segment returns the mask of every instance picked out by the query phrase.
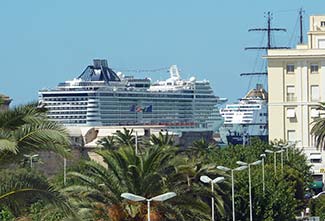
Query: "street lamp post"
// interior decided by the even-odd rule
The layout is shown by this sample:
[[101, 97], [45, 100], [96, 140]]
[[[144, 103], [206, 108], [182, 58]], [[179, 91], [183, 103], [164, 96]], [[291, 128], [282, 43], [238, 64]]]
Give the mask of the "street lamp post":
[[261, 159], [262, 163], [262, 177], [263, 191], [263, 196], [265, 193], [265, 162], [266, 154], [261, 154], [260, 156], [262, 160]]
[[258, 165], [262, 163], [262, 161], [260, 160], [250, 163], [248, 163], [240, 161], [235, 162], [239, 165], [244, 166], [248, 166], [249, 182], [249, 197], [250, 213], [250, 221], [253, 221], [252, 204], [252, 200], [251, 185], [251, 174], [250, 167], [251, 165], [255, 166], [253, 165]]
[[[288, 148], [288, 146], [284, 146], [282, 145], [278, 146], [276, 145], [273, 147], [280, 148], [280, 150], [275, 152], [280, 153], [281, 153], [281, 171], [283, 175], [284, 162], [283, 164], [284, 160], [283, 154], [285, 150], [283, 149]], [[287, 161], [288, 159], [288, 151], [287, 153]]]
[[138, 155], [138, 133], [139, 132], [135, 131], [135, 154]]
[[[67, 175], [66, 171], [67, 167], [67, 160], [65, 156], [64, 155], [63, 162], [63, 180], [64, 186], [66, 186], [66, 182], [67, 180], [66, 175]], [[70, 152], [71, 152], [71, 149], [68, 149], [65, 151]]]
[[25, 157], [30, 159], [30, 166], [31, 170], [33, 166], [33, 158], [40, 156], [38, 154], [30, 155], [24, 154], [24, 158]]
[[277, 153], [281, 153], [281, 165], [282, 171], [283, 173], [283, 156], [282, 152], [283, 154], [284, 150], [275, 151], [269, 150], [265, 150], [266, 153], [273, 153], [274, 155], [274, 172], [276, 177], [276, 170], [277, 164], [276, 166], [277, 162], [276, 155]]
[[65, 157], [64, 158], [64, 162], [63, 160], [64, 166], [63, 164], [64, 168], [63, 167], [64, 171], [63, 169], [64, 176], [64, 186], [66, 186], [66, 173], [67, 161]]
[[232, 187], [232, 211], [233, 221], [235, 221], [235, 207], [234, 190], [234, 173], [232, 172], [236, 171], [240, 171], [243, 170], [247, 168], [247, 166], [242, 166], [232, 169], [231, 169], [227, 167], [221, 166], [217, 166], [217, 169], [221, 170], [226, 172], [231, 171]]
[[218, 177], [212, 180], [210, 177], [206, 176], [201, 176], [200, 178], [201, 182], [206, 183], [211, 183], [211, 194], [212, 192], [211, 201], [211, 220], [214, 221], [214, 195], [213, 197], [214, 189], [214, 184], [219, 183], [223, 181], [224, 181], [224, 177]]
[[121, 196], [122, 197], [129, 200], [137, 202], [142, 201], [147, 201], [147, 204], [148, 216], [147, 220], [150, 221], [150, 202], [153, 201], [157, 201], [161, 202], [167, 200], [176, 196], [176, 193], [172, 192], [170, 192], [148, 199], [144, 197], [140, 196], [130, 193], [122, 193]]
[[275, 151], [270, 150], [266, 149], [265, 152], [266, 153], [274, 154], [274, 172], [276, 175], [276, 155]]

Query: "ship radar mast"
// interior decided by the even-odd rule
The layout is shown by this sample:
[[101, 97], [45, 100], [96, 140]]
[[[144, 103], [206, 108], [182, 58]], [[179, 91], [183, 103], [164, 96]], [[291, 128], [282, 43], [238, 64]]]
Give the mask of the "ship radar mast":
[[176, 79], [179, 80], [180, 78], [179, 70], [177, 66], [178, 65], [171, 65], [170, 70], [169, 68], [170, 76], [172, 79]]

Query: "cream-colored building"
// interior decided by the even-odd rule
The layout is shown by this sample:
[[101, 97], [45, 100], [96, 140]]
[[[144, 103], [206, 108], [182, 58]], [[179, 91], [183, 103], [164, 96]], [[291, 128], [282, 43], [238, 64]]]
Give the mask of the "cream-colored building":
[[287, 141], [301, 140], [298, 146], [305, 147], [313, 147], [313, 139], [310, 134], [311, 123], [315, 118], [319, 117], [319, 112], [315, 109], [317, 104], [321, 101], [325, 101], [325, 16], [310, 16], [310, 30], [308, 33], [308, 44], [304, 45], [297, 45], [296, 49], [274, 50], [269, 50], [267, 55], [268, 63], [269, 106], [269, 139], [283, 139]]
[[13, 99], [9, 99], [11, 98], [3, 94], [0, 94], [0, 111], [4, 111], [9, 109], [9, 106], [12, 100]]
[[[280, 139], [287, 141], [300, 141], [296, 146], [304, 149], [307, 156], [312, 162], [321, 161], [322, 154], [317, 151], [314, 145], [314, 139], [310, 133], [313, 121], [321, 116], [316, 108], [317, 104], [325, 101], [325, 16], [310, 16], [310, 26], [308, 34], [308, 44], [298, 45], [294, 49], [274, 50], [269, 50], [266, 57], [268, 61], [268, 75], [269, 97], [269, 140]], [[319, 173], [324, 166], [316, 163], [314, 169], [314, 173]], [[324, 156], [323, 161], [325, 162]]]

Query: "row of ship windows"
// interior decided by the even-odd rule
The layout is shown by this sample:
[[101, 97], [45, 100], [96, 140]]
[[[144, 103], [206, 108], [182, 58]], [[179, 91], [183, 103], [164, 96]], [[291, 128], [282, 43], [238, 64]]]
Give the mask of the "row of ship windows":
[[259, 105], [253, 105], [249, 106], [245, 105], [240, 106], [236, 105], [234, 106], [227, 106], [226, 109], [238, 109], [247, 108], [251, 109], [254, 108], [258, 108], [258, 109], [262, 107]]
[[55, 103], [46, 103], [49, 105], [87, 105], [87, 102], [57, 102], [59, 103], [53, 102]]
[[84, 116], [49, 116], [50, 119], [85, 119], [88, 117]]
[[252, 112], [257, 109], [240, 109], [230, 110], [224, 109], [219, 112], [227, 112], [231, 113], [236, 112]]
[[61, 112], [56, 111], [52, 111], [47, 113], [49, 114], [48, 115], [63, 114], [80, 114], [80, 115], [88, 113], [85, 111], [72, 111], [66, 112], [68, 111], [59, 111]]
[[49, 107], [50, 110], [87, 110], [87, 107]]
[[43, 98], [44, 101], [85, 101], [89, 100], [85, 97], [81, 98]]
[[[69, 105], [96, 105], [97, 107], [98, 103], [99, 102], [54, 102], [52, 103], [48, 103], [46, 104], [50, 106]], [[192, 103], [191, 101], [187, 102], [183, 102], [183, 103], [176, 100], [177, 101], [171, 101], [169, 100], [167, 104], [162, 102], [155, 102], [154, 101], [155, 105], [162, 106], [170, 106], [171, 104], [171, 103], [183, 106], [186, 105], [186, 106], [191, 105], [192, 105]], [[104, 106], [115, 105], [113, 106], [120, 105], [121, 105], [121, 102], [120, 102], [114, 101], [116, 102], [101, 102], [101, 105]], [[122, 102], [126, 104], [123, 105], [132, 105], [137, 101], [129, 101], [128, 103]], [[195, 102], [210, 104], [212, 102], [200, 101], [199, 100]]]
[[[185, 112], [192, 111], [209, 112], [212, 110], [211, 109], [204, 107], [200, 107], [198, 106], [194, 108], [192, 106], [188, 106], [178, 107], [169, 105], [166, 105], [162, 106], [156, 106], [153, 108], [157, 111], [181, 111]], [[90, 108], [95, 109], [99, 109], [98, 106], [93, 106], [91, 107], [49, 107], [50, 112], [54, 113], [53, 112], [53, 110], [60, 110], [69, 111], [69, 113], [76, 113], [85, 112], [82, 110], [86, 110]], [[131, 106], [101, 106], [100, 110], [104, 110], [106, 109], [114, 111], [122, 111], [122, 110], [127, 112], [130, 111]], [[97, 112], [97, 110], [89, 110], [88, 112], [94, 111]], [[74, 112], [70, 110], [79, 110], [75, 112]], [[146, 105], [142, 105], [142, 107], [146, 107]], [[232, 115], [232, 113], [228, 114], [228, 115]], [[223, 114], [227, 115], [227, 113]], [[243, 114], [247, 114], [249, 113], [245, 113]], [[59, 112], [62, 113], [62, 112], [63, 111]]]
[[[222, 113], [222, 116], [232, 116], [236, 113], [232, 112], [230, 113]], [[253, 116], [253, 113], [251, 112], [249, 113], [243, 113], [243, 116]], [[259, 116], [268, 116], [267, 113], [260, 113]]]
[[[252, 121], [250, 120], [241, 120], [240, 122], [244, 123], [248, 123]], [[225, 123], [231, 123], [234, 121], [230, 120], [225, 120]]]
[[[193, 98], [193, 95], [189, 95], [185, 94], [184, 95], [157, 93], [153, 94], [149, 93], [142, 94], [128, 93], [121, 93], [111, 94], [101, 93], [98, 95], [103, 96], [126, 97], [143, 97], [168, 98]], [[83, 97], [82, 96], [81, 98], [79, 94], [65, 94], [61, 93], [63, 94], [43, 94], [44, 100], [55, 101], [68, 101], [74, 99], [78, 101], [79, 100], [87, 100], [87, 98]], [[196, 95], [196, 98], [215, 98], [214, 95], [209, 94], [211, 95]], [[56, 97], [54, 98], [44, 98], [46, 97]], [[72, 97], [77, 96], [73, 98], [66, 98], [68, 97]]]
[[65, 120], [61, 120], [60, 123], [67, 124], [86, 124], [87, 121], [83, 120], [67, 120], [69, 121]]
[[[222, 113], [223, 116], [229, 116], [238, 115], [236, 113], [232, 112], [230, 113]], [[243, 113], [242, 117], [243, 116], [248, 116], [246, 115], [251, 116], [253, 115], [253, 112], [246, 112], [248, 113]]]
[[[250, 116], [243, 116], [242, 119], [252, 119], [252, 115], [248, 115]], [[225, 119], [233, 119], [233, 117], [231, 116], [226, 116]]]

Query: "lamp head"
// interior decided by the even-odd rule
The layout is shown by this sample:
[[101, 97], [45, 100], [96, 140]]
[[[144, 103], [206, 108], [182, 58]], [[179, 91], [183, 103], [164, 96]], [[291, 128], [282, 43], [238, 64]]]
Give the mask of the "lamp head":
[[219, 177], [215, 178], [212, 182], [213, 184], [222, 182], [226, 179], [223, 177]]
[[248, 165], [246, 162], [241, 161], [237, 161], [236, 164], [243, 166]]
[[141, 196], [136, 195], [131, 193], [122, 193], [121, 196], [122, 197], [129, 200], [137, 202], [139, 201], [143, 201], [147, 199]]
[[250, 164], [253, 165], [258, 165], [262, 163], [262, 161], [260, 160], [258, 160]]
[[248, 168], [247, 164], [246, 166], [241, 166], [234, 169], [234, 171], [240, 171]]
[[176, 193], [174, 192], [167, 192], [167, 193], [160, 195], [157, 196], [150, 199], [151, 202], [151, 200], [154, 201], [159, 201], [161, 202], [167, 200], [176, 196]]
[[207, 176], [201, 176], [200, 179], [201, 182], [205, 183], [209, 183], [213, 180], [209, 177]]
[[222, 166], [217, 166], [217, 169], [221, 170], [226, 172], [232, 170], [230, 168]]

